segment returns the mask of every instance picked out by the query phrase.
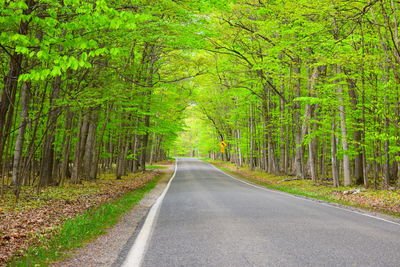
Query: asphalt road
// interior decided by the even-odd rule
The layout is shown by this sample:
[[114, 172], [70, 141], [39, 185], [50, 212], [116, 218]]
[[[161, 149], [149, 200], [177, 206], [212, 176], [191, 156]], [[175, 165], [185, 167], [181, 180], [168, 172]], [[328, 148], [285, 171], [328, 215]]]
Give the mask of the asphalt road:
[[[209, 164], [193, 159], [179, 159], [176, 174], [163, 200], [151, 226], [151, 234], [145, 238], [145, 249], [140, 261], [143, 266], [231, 266], [393, 266], [400, 266], [400, 225], [317, 202], [295, 197], [282, 193], [255, 187], [233, 179]], [[127, 261], [125, 266], [131, 265]]]

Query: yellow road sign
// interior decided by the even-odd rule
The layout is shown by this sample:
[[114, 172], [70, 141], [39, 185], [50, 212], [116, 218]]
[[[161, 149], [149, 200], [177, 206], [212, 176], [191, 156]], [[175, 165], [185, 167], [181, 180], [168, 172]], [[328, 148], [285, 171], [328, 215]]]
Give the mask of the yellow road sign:
[[225, 148], [227, 145], [227, 143], [223, 141], [221, 141], [220, 144], [220, 151], [223, 153], [225, 153]]

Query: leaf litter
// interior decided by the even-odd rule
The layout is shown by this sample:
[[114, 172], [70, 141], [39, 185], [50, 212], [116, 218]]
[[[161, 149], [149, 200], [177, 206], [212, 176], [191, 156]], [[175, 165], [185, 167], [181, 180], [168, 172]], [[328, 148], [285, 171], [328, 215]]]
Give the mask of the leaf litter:
[[12, 257], [16, 256], [23, 255], [27, 248], [34, 245], [40, 244], [41, 240], [50, 238], [65, 221], [81, 214], [85, 211], [96, 206], [109, 202], [133, 190], [141, 188], [161, 173], [158, 171], [149, 171], [142, 173], [131, 174], [120, 180], [112, 180], [113, 175], [104, 175], [101, 179], [94, 181], [86, 181], [81, 185], [67, 184], [62, 187], [51, 187], [45, 188], [41, 194], [35, 196], [35, 188], [26, 188], [21, 195], [19, 202], [15, 203], [14, 197], [11, 193], [5, 195], [3, 199], [0, 199], [0, 266], [5, 265]]

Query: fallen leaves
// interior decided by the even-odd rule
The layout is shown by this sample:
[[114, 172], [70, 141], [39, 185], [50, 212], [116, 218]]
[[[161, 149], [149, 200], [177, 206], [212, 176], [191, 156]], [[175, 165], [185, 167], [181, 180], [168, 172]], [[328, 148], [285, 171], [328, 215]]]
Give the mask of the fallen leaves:
[[303, 179], [299, 180], [295, 178], [286, 178], [283, 180], [281, 179], [285, 177], [276, 176], [260, 171], [250, 171], [246, 168], [238, 168], [232, 164], [219, 161], [213, 161], [212, 163], [228, 169], [245, 177], [250, 178], [259, 182], [272, 185], [277, 185], [291, 189], [297, 189], [309, 196], [331, 200], [341, 203], [349, 204], [374, 210], [379, 212], [383, 212], [400, 215], [400, 190], [395, 188], [389, 188], [389, 190], [383, 190], [363, 189], [343, 187], [336, 188], [329, 184], [320, 182], [316, 183], [312, 181]]
[[95, 206], [106, 203], [123, 195], [133, 190], [141, 188], [147, 183], [160, 174], [160, 172], [154, 171], [149, 171], [144, 173], [132, 174], [127, 178], [120, 180], [99, 180], [91, 182], [86, 182], [82, 185], [67, 185], [64, 187], [48, 187], [40, 196], [34, 196], [33, 192], [27, 191], [21, 196], [20, 205], [13, 204], [11, 196], [1, 201], [0, 205], [5, 208], [0, 208], [0, 265], [4, 264], [14, 256], [23, 254], [27, 248], [39, 242], [43, 239], [48, 238], [55, 232], [57, 228], [68, 219], [74, 217]]
[[361, 193], [361, 189], [352, 189], [350, 190], [346, 190], [341, 193], [344, 195], [353, 195]]
[[377, 211], [393, 213], [400, 214], [400, 196], [397, 192], [393, 192], [385, 190], [366, 190], [358, 194], [335, 194], [336, 197], [342, 200], [364, 207], [371, 208]]

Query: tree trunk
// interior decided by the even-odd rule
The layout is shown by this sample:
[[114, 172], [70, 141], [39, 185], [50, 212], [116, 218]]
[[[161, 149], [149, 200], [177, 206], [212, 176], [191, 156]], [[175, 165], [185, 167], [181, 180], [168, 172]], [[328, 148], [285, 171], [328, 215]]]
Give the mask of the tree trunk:
[[[283, 98], [280, 98], [280, 106], [279, 104], [280, 112], [280, 172], [283, 173], [287, 173], [286, 159], [285, 155], [286, 153], [285, 149], [286, 145], [285, 146], [286, 142], [285, 137], [286, 137], [285, 130], [285, 104]], [[281, 94], [284, 95], [284, 83], [282, 80], [281, 90]]]
[[144, 123], [146, 128], [146, 132], [144, 136], [143, 137], [143, 141], [142, 145], [143, 149], [142, 148], [141, 154], [140, 171], [145, 171], [146, 169], [146, 164], [147, 148], [148, 144], [149, 134], [148, 130], [150, 126], [150, 117], [149, 115], [145, 115], [145, 121]]
[[[314, 140], [310, 140], [308, 146], [309, 159], [310, 169], [311, 179], [314, 181], [318, 180], [317, 179], [316, 160], [315, 159], [315, 142]], [[311, 127], [308, 128], [311, 129]]]
[[[294, 121], [295, 143], [295, 162], [294, 164], [295, 168], [296, 178], [304, 178], [303, 158], [302, 133], [302, 129], [300, 123], [300, 110], [301, 106], [298, 100], [294, 105]], [[293, 70], [294, 76], [294, 88], [293, 88], [296, 93], [296, 97], [301, 97], [301, 74], [300, 59], [297, 58], [294, 62]]]
[[86, 116], [88, 115], [84, 115], [81, 119], [80, 124], [78, 135], [78, 139], [76, 144], [75, 146], [74, 161], [71, 180], [74, 183], [79, 183], [81, 182], [81, 178], [82, 172], [81, 174], [82, 166], [82, 160], [84, 156], [84, 147], [85, 147], [88, 130], [89, 127], [88, 122]]
[[[343, 86], [340, 84], [338, 84], [337, 92], [338, 94], [339, 107], [341, 131], [342, 148], [344, 152], [343, 159], [343, 168], [344, 184], [345, 186], [349, 186], [353, 183], [352, 182], [350, 174], [350, 164], [348, 142], [347, 132], [346, 113], [344, 100], [343, 95]], [[341, 68], [338, 66], [336, 66], [336, 70], [337, 74], [341, 74]]]
[[254, 150], [254, 143], [253, 139], [254, 125], [253, 108], [253, 104], [251, 103], [250, 103], [250, 107], [249, 126], [249, 164], [249, 168], [250, 170], [254, 170], [254, 158], [253, 154]]
[[[9, 66], [7, 75], [4, 76], [3, 87], [0, 100], [0, 168], [2, 168], [2, 164], [4, 152], [4, 149], [9, 132], [13, 115], [15, 98], [17, 89], [18, 81], [21, 72], [21, 68], [23, 57], [21, 53], [14, 52], [10, 58]], [[29, 24], [30, 20], [23, 20], [20, 24], [17, 32], [21, 35], [28, 35]], [[23, 12], [24, 15], [28, 15], [32, 13], [33, 9], [36, 4], [36, 2], [32, 0], [25, 0], [27, 7]]]
[[332, 173], [333, 183], [335, 187], [336, 187], [340, 186], [339, 175], [339, 171], [337, 161], [337, 155], [336, 157], [337, 152], [337, 148], [335, 132], [336, 126], [335, 127], [336, 122], [334, 117], [332, 120], [332, 124], [331, 145], [331, 153], [332, 169]]
[[59, 97], [59, 93], [61, 86], [61, 77], [57, 76], [53, 83], [51, 95], [50, 100], [50, 107], [48, 116], [47, 131], [46, 137], [43, 149], [40, 178], [40, 186], [44, 186], [49, 185], [54, 183], [53, 171], [54, 157], [54, 145], [55, 135], [54, 137], [56, 126], [56, 122], [58, 118], [60, 110], [56, 105], [56, 101]]
[[153, 164], [154, 159], [155, 155], [154, 156], [155, 152], [155, 148], [157, 144], [157, 138], [155, 133], [153, 133], [152, 138], [150, 153], [149, 159], [149, 163], [150, 165]]
[[21, 91], [21, 120], [18, 131], [14, 152], [14, 156], [12, 176], [12, 182], [16, 187], [15, 193], [18, 196], [20, 189], [21, 184], [22, 186], [22, 179], [20, 170], [21, 168], [21, 159], [23, 150], [23, 146], [25, 138], [26, 127], [29, 119], [29, 109], [30, 87], [30, 83], [23, 83]]
[[[362, 139], [361, 122], [360, 118], [356, 118], [356, 131], [355, 131], [353, 136], [354, 140], [354, 151], [356, 151], [356, 154], [354, 160], [354, 173], [355, 183], [358, 184], [363, 184], [364, 182], [363, 167], [363, 155], [360, 146]], [[349, 78], [347, 83], [349, 90], [349, 95], [351, 104], [354, 111], [358, 109], [358, 98], [357, 93], [355, 89], [356, 85], [355, 81]]]
[[69, 109], [66, 114], [65, 123], [65, 131], [64, 135], [63, 146], [62, 161], [60, 169], [60, 184], [62, 185], [65, 180], [69, 175], [68, 176], [69, 161], [69, 157], [71, 145], [71, 134], [73, 123], [73, 112]]

